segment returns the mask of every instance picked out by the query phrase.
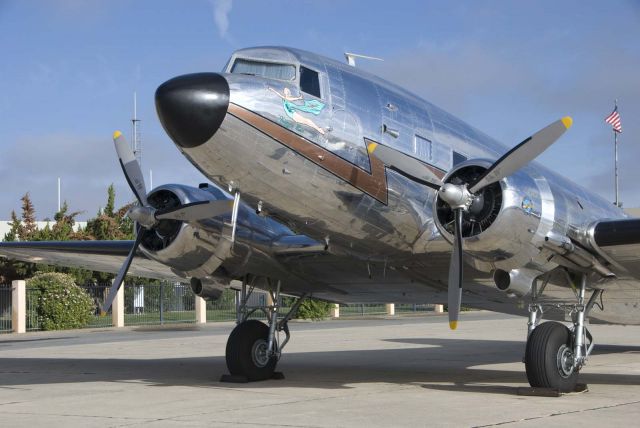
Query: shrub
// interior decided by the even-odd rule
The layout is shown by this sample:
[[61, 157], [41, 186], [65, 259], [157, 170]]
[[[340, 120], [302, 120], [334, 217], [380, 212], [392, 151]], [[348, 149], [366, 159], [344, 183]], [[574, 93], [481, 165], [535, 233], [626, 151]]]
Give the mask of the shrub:
[[300, 306], [297, 312], [296, 317], [297, 318], [309, 319], [314, 320], [318, 320], [328, 317], [332, 304], [324, 301], [313, 299], [306, 299]]
[[26, 282], [31, 291], [30, 298], [36, 299], [35, 308], [40, 326], [45, 330], [57, 330], [79, 328], [84, 327], [89, 321], [95, 310], [94, 302], [84, 290], [76, 285], [72, 275], [50, 272], [36, 274]]

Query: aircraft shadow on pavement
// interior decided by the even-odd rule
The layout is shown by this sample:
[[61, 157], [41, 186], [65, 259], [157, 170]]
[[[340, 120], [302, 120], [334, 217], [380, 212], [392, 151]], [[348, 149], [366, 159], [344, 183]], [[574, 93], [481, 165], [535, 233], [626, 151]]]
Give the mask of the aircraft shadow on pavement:
[[[504, 394], [515, 394], [517, 387], [528, 386], [523, 364], [508, 368], [482, 367], [510, 363], [521, 363], [525, 342], [492, 340], [413, 339], [388, 339], [382, 342], [418, 345], [414, 348], [285, 353], [277, 369], [284, 371], [286, 379], [244, 384], [219, 383], [219, 377], [227, 372], [223, 356], [148, 359], [110, 358], [0, 358], [0, 389], [35, 384], [94, 382], [138, 382], [156, 386], [184, 386], [210, 388], [246, 388], [303, 387], [327, 389], [352, 388], [352, 384], [367, 383], [422, 384], [426, 388], [459, 391]], [[587, 366], [579, 381], [589, 384], [640, 385], [640, 375], [600, 373], [601, 366]], [[594, 355], [617, 353], [640, 353], [640, 347], [603, 345], [594, 349]], [[126, 347], [118, 346], [121, 353], [126, 354]]]

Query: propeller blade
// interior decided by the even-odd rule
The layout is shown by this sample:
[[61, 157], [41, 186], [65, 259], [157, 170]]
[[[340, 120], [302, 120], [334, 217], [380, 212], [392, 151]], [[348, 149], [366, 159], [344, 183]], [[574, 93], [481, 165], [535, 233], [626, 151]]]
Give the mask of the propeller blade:
[[463, 208], [454, 209], [455, 217], [455, 224], [453, 248], [451, 258], [449, 269], [448, 290], [448, 307], [449, 325], [452, 330], [456, 330], [461, 303], [461, 298], [463, 278], [463, 258], [462, 235], [462, 228]]
[[370, 143], [367, 148], [370, 155], [375, 153], [375, 156], [379, 159], [389, 168], [399, 173], [412, 180], [437, 190], [439, 190], [442, 184], [440, 180], [428, 166], [416, 159], [410, 156], [389, 147], [376, 143]]
[[469, 189], [470, 193], [475, 193], [486, 186], [510, 175], [531, 161], [539, 155], [562, 136], [566, 130], [570, 128], [572, 124], [572, 118], [567, 116], [544, 128], [523, 141], [509, 151], [499, 159], [484, 172]]
[[101, 308], [101, 314], [105, 315], [111, 307], [116, 295], [122, 284], [131, 264], [133, 258], [142, 239], [142, 228], [138, 227], [136, 239], [133, 246], [114, 280], [107, 296]]
[[130, 187], [141, 206], [147, 206], [146, 194], [147, 195], [143, 174], [134, 154], [122, 133], [119, 131], [115, 131], [113, 135], [114, 142], [119, 161], [126, 179]]
[[168, 219], [187, 221], [195, 221], [209, 218], [221, 215], [232, 211], [234, 200], [216, 200], [214, 201], [203, 201], [186, 204], [174, 208], [160, 209], [155, 212], [155, 217], [157, 220]]

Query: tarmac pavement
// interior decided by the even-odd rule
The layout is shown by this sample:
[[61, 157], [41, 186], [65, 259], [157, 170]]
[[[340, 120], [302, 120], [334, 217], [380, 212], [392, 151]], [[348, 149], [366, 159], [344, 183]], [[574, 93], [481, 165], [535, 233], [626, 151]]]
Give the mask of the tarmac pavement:
[[200, 327], [192, 325], [166, 328], [132, 328], [0, 335], [0, 425], [8, 427], [37, 426], [98, 427], [285, 426], [323, 427], [486, 426], [502, 425], [513, 426], [637, 426], [640, 416], [640, 326], [590, 326], [597, 345], [579, 380], [589, 385], [589, 392], [555, 397], [518, 396], [518, 389], [528, 386], [522, 362], [526, 331], [526, 319], [485, 312], [464, 313], [457, 331], [449, 331], [445, 316], [406, 317], [291, 323], [292, 337], [278, 366], [287, 378], [248, 384], [219, 383], [220, 376], [225, 373], [224, 347], [233, 323], [213, 323]]

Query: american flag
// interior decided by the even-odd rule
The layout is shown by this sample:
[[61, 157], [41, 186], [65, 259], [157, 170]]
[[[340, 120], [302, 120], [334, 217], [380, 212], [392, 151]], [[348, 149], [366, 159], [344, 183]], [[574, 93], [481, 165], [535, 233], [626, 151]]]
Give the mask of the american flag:
[[622, 132], [621, 121], [621, 119], [616, 106], [611, 114], [606, 117], [605, 120], [606, 123], [611, 124], [614, 131], [620, 133]]

